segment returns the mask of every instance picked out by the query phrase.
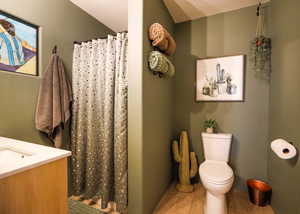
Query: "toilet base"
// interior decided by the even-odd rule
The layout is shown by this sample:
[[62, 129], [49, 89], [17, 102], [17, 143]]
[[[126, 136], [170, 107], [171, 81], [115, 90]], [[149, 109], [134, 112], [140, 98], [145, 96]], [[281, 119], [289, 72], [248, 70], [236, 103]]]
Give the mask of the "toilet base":
[[206, 198], [204, 206], [204, 214], [226, 214], [228, 213], [227, 208], [226, 196], [224, 195], [222, 195], [216, 196], [212, 194], [207, 191], [206, 192]]

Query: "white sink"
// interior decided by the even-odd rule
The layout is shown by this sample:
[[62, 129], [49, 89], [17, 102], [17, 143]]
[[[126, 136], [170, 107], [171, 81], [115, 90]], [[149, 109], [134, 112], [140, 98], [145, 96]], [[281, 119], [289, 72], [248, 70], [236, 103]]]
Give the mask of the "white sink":
[[31, 143], [2, 137], [0, 137], [0, 179], [9, 176], [13, 175], [20, 172], [34, 168], [47, 163], [67, 157], [71, 155], [70, 151], [63, 150]]
[[2, 165], [2, 167], [4, 166], [6, 161], [12, 162], [21, 161], [25, 158], [29, 157], [30, 156], [34, 155], [34, 154], [27, 151], [18, 150], [18, 149], [7, 146], [3, 147], [0, 146], [0, 168]]

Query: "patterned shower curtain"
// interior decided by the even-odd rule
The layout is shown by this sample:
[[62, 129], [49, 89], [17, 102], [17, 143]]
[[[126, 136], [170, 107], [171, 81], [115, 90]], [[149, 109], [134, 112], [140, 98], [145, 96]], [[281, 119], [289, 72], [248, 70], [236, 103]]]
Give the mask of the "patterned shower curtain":
[[71, 133], [72, 151], [72, 166], [74, 195], [79, 195], [86, 199], [101, 200], [101, 207], [105, 208], [110, 200], [116, 202], [118, 211], [123, 213], [127, 206], [127, 96], [127, 48], [128, 44], [127, 33], [118, 33], [116, 37], [109, 35], [107, 39], [100, 39], [89, 42], [74, 45], [72, 80], [72, 84], [74, 96]]

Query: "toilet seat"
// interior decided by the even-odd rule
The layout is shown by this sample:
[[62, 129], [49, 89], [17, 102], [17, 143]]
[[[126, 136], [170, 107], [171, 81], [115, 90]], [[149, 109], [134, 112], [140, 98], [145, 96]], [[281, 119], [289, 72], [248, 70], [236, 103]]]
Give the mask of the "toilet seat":
[[211, 183], [218, 185], [223, 185], [232, 182], [234, 175], [233, 176], [233, 171], [229, 165], [226, 162], [220, 161], [207, 160], [201, 164], [199, 168], [199, 170], [200, 176], [208, 182]]

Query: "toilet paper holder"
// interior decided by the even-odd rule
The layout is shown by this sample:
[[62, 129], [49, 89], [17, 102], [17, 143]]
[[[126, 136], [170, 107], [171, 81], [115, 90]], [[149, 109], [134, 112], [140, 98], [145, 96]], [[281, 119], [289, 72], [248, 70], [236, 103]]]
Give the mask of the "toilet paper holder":
[[285, 140], [281, 138], [274, 140], [271, 143], [271, 148], [273, 151], [279, 158], [284, 159], [291, 159], [297, 155], [297, 150], [295, 147], [293, 142], [290, 142]]

